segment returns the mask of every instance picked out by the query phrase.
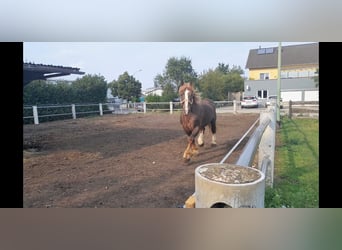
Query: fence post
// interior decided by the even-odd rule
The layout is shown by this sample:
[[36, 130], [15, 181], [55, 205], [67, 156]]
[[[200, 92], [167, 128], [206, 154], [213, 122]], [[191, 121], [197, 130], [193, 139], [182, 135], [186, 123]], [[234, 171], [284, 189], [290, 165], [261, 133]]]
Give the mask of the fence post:
[[34, 124], [39, 124], [39, 120], [38, 115], [37, 106], [33, 106], [33, 112], [34, 120]]
[[289, 100], [289, 117], [291, 120], [292, 116], [292, 102], [293, 101]]
[[276, 113], [275, 106], [270, 106], [266, 112], [260, 112], [260, 123], [267, 119], [270, 119], [270, 123], [266, 128], [262, 136], [259, 144], [258, 153], [258, 169], [261, 170], [262, 165], [265, 158], [269, 159], [269, 163], [265, 174], [266, 185], [273, 187], [274, 164], [275, 144], [276, 126]]
[[104, 115], [103, 114], [102, 103], [99, 103], [99, 106], [100, 116]]
[[143, 106], [144, 112], [145, 114], [147, 110], [146, 109], [146, 102], [143, 102]]
[[237, 104], [236, 100], [233, 100], [233, 110], [235, 114], [237, 109]]
[[170, 104], [170, 114], [174, 113], [173, 112], [173, 102], [172, 101], [168, 104]]
[[76, 119], [76, 111], [75, 104], [72, 104], [72, 115], [73, 119]]

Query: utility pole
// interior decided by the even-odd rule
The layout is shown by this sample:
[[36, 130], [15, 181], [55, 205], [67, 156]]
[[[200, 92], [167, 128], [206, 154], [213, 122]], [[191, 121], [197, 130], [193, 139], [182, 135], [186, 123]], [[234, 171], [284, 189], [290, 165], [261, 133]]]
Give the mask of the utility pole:
[[279, 42], [278, 49], [278, 71], [277, 88], [277, 103], [276, 107], [277, 115], [276, 120], [279, 128], [281, 126], [280, 115], [280, 107], [281, 91], [281, 42]]

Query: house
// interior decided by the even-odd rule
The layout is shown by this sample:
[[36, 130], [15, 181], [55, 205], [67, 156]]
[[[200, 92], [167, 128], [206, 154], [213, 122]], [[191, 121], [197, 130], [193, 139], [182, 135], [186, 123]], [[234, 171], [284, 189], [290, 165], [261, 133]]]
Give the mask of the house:
[[144, 96], [153, 95], [162, 96], [163, 91], [161, 87], [154, 87], [150, 88], [145, 89], [147, 90], [142, 90], [142, 95]]
[[[306, 44], [285, 46], [281, 46], [282, 53], [281, 56], [280, 79], [280, 93], [283, 101], [318, 101], [318, 87], [317, 87], [313, 77], [318, 75], [319, 63], [318, 57], [319, 45], [318, 43], [310, 43]], [[278, 89], [278, 47], [264, 48], [259, 47], [258, 49], [250, 49], [246, 65], [246, 69], [249, 71], [248, 78], [244, 83], [244, 95], [254, 95], [261, 99], [265, 99], [270, 95], [277, 95]]]

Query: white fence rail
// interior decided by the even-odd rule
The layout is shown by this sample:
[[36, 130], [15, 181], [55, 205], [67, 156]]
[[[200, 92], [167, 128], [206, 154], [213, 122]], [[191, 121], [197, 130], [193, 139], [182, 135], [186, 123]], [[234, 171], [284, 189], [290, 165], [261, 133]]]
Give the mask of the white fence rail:
[[[104, 111], [103, 106], [109, 106], [106, 104], [98, 103], [100, 104], [80, 104], [58, 105], [48, 105], [36, 106], [38, 105], [30, 106], [23, 106], [24, 114], [23, 121], [33, 119], [33, 124], [39, 124], [41, 118], [56, 117], [65, 117], [65, 119], [75, 119], [79, 116], [90, 114], [98, 114], [101, 116], [106, 112], [112, 112], [108, 107], [106, 111]], [[82, 107], [86, 107], [90, 110], [82, 111]], [[24, 115], [31, 112], [32, 111], [31, 115]]]
[[[90, 114], [97, 114], [101, 116], [106, 113], [119, 114], [124, 114], [141, 112], [145, 113], [150, 112], [168, 112], [171, 114], [174, 112], [179, 112], [182, 108], [179, 102], [144, 102], [140, 103], [126, 103], [124, 104], [114, 103], [79, 104], [57, 105], [44, 105], [40, 106], [36, 105], [32, 106], [24, 106], [24, 114], [23, 121], [32, 120], [34, 124], [40, 124], [41, 118], [56, 117], [64, 117], [64, 119], [75, 119], [80, 116]], [[232, 112], [236, 112], [239, 102], [235, 101], [216, 101], [215, 104], [217, 108], [217, 113]], [[90, 110], [83, 111], [81, 109], [86, 107]]]
[[[32, 120], [34, 124], [39, 124], [41, 118], [56, 117], [64, 117], [64, 119], [76, 119], [77, 117], [89, 114], [97, 114], [101, 116], [107, 113], [118, 114], [124, 114], [141, 112], [145, 113], [150, 112], [169, 112], [170, 114], [181, 111], [181, 107], [180, 102], [144, 102], [140, 103], [127, 103], [123, 104], [115, 103], [77, 104], [60, 105], [24, 106], [24, 114], [23, 121]], [[292, 113], [297, 114], [300, 107], [300, 115], [306, 115], [307, 112], [311, 116], [318, 116], [319, 104], [318, 102], [293, 102], [290, 106], [291, 100], [288, 105], [287, 101], [283, 103], [283, 108], [279, 111], [283, 115], [287, 115], [292, 116]], [[266, 109], [261, 102], [259, 109], [241, 109], [240, 101], [233, 100], [235, 101], [216, 101], [214, 102], [217, 108], [217, 113], [238, 112], [260, 112], [260, 108]], [[90, 110], [82, 111], [81, 109], [86, 107]]]

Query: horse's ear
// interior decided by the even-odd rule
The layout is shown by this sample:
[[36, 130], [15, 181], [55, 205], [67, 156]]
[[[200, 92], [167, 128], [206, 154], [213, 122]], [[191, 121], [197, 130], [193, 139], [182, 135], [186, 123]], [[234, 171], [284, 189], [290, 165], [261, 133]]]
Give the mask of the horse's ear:
[[187, 83], [183, 82], [178, 86], [178, 91], [184, 86], [186, 86], [186, 84]]

